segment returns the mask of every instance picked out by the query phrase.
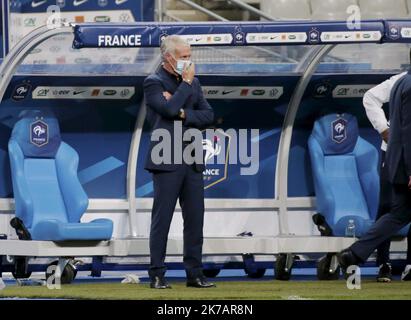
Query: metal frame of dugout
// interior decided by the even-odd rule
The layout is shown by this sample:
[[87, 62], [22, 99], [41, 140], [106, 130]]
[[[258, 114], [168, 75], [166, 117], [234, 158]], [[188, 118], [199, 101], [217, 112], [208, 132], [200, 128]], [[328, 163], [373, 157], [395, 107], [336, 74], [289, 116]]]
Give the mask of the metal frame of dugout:
[[[289, 280], [294, 254], [315, 253], [335, 253], [348, 246], [355, 240], [351, 238], [290, 235], [287, 214], [288, 210], [303, 208], [315, 208], [315, 198], [289, 198], [287, 192], [289, 155], [294, 121], [305, 90], [322, 59], [337, 45], [357, 43], [410, 43], [411, 37], [401, 31], [411, 27], [411, 20], [386, 21], [380, 20], [363, 22], [359, 30], [349, 30], [345, 22], [313, 22], [223, 23], [169, 24], [147, 23], [125, 24], [67, 24], [51, 29], [45, 26], [37, 29], [26, 36], [13, 48], [5, 58], [0, 68], [0, 101], [2, 100], [8, 85], [18, 67], [33, 48], [50, 38], [58, 35], [75, 34], [73, 46], [78, 48], [95, 47], [105, 47], [98, 44], [98, 35], [121, 35], [136, 34], [141, 35], [139, 47], [158, 47], [162, 36], [166, 34], [193, 35], [231, 34], [230, 43], [203, 43], [202, 45], [251, 46], [278, 45], [311, 45], [309, 52], [298, 67], [302, 75], [291, 97], [283, 124], [279, 145], [275, 179], [275, 199], [259, 200], [206, 199], [206, 209], [234, 210], [239, 208], [256, 209], [269, 209], [278, 214], [279, 226], [279, 235], [274, 237], [230, 238], [204, 238], [203, 255], [277, 255], [276, 270], [277, 279]], [[60, 277], [67, 266], [70, 257], [111, 256], [115, 257], [128, 256], [149, 256], [148, 239], [138, 237], [136, 227], [138, 210], [150, 208], [152, 201], [148, 199], [139, 199], [135, 197], [137, 157], [146, 112], [143, 100], [136, 121], [129, 150], [129, 158], [127, 170], [127, 200], [117, 200], [112, 204], [115, 209], [127, 211], [130, 223], [130, 238], [96, 242], [84, 242], [80, 241], [66, 242], [7, 240], [0, 240], [0, 255], [19, 257], [59, 257], [55, 276]], [[275, 43], [246, 41], [248, 33], [256, 34], [269, 33], [294, 32], [304, 33], [306, 36], [297, 41], [289, 40]], [[334, 254], [330, 254], [320, 267], [325, 275], [319, 278], [338, 277], [338, 264]], [[168, 239], [167, 255], [181, 255], [183, 250], [182, 239]], [[90, 200], [88, 211], [107, 208], [107, 200]], [[9, 199], [2, 199], [0, 206], [3, 210], [13, 211], [13, 201]], [[393, 243], [391, 250], [395, 252], [403, 251], [406, 244], [402, 241]], [[240, 30], [244, 38], [237, 37]], [[116, 46], [127, 46], [123, 43]]]

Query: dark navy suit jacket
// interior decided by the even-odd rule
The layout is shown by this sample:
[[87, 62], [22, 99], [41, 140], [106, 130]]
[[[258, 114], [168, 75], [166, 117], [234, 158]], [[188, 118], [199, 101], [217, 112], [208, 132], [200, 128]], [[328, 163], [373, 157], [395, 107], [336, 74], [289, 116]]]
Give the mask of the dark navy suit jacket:
[[408, 184], [409, 178], [411, 175], [411, 72], [410, 70], [407, 75], [397, 81], [391, 93], [390, 100], [390, 128], [389, 141], [385, 161], [385, 165], [388, 166], [389, 181], [394, 184]]
[[[175, 121], [181, 121], [183, 133], [187, 129], [192, 128], [203, 129], [212, 124], [214, 120], [214, 116], [213, 109], [206, 100], [203, 95], [202, 89], [198, 79], [195, 77], [191, 85], [181, 80], [181, 78], [171, 74], [160, 66], [156, 72], [145, 79], [144, 84], [144, 92], [147, 108], [147, 118], [152, 130], [161, 129], [167, 130], [171, 136], [171, 148], [173, 152], [174, 140], [173, 133]], [[152, 161], [151, 152], [154, 146], [159, 142], [151, 140], [145, 164], [145, 169], [152, 171], [173, 171], [177, 169], [179, 165], [174, 163], [174, 151], [171, 156], [172, 163], [168, 164], [163, 163], [157, 164]], [[202, 172], [204, 169], [204, 163], [195, 163], [197, 171]], [[186, 118], [182, 121], [178, 116], [180, 109], [184, 109]], [[167, 91], [173, 96], [167, 101], [163, 95], [163, 91]]]

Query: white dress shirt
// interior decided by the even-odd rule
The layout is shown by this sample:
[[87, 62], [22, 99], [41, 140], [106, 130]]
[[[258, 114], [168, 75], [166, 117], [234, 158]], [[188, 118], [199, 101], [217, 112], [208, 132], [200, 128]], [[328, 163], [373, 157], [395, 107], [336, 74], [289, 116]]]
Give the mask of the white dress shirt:
[[[380, 134], [389, 128], [389, 122], [386, 117], [383, 108], [382, 110], [383, 104], [389, 102], [390, 98], [391, 91], [396, 81], [403, 77], [408, 72], [403, 72], [403, 73], [393, 76], [387, 80], [376, 86], [372, 88], [366, 92], [363, 98], [363, 104], [368, 118], [375, 130], [377, 130]], [[385, 152], [387, 148], [387, 144], [383, 140], [381, 148]]]

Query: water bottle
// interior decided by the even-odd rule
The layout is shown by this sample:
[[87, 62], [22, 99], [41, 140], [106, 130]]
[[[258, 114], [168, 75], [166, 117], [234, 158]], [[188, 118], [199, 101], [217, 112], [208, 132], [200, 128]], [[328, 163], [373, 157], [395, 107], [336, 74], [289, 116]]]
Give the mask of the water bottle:
[[348, 222], [346, 229], [345, 236], [348, 237], [355, 237], [355, 224], [353, 219], [350, 219]]
[[43, 286], [47, 283], [43, 280], [37, 279], [16, 279], [16, 282], [18, 286]]

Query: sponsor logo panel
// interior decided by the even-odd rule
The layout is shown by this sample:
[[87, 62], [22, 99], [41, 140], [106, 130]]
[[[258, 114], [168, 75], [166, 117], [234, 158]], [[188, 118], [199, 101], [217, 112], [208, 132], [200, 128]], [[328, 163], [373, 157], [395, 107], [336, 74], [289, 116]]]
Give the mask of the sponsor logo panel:
[[231, 44], [233, 40], [233, 36], [230, 34], [204, 34], [200, 35], [182, 35], [181, 37], [185, 39], [189, 44], [194, 45], [198, 45], [219, 44]]
[[401, 30], [401, 37], [404, 38], [411, 38], [411, 28], [403, 27]]
[[131, 99], [134, 95], [135, 91], [135, 87], [60, 87], [38, 86], [33, 90], [32, 95], [32, 99], [103, 99], [126, 100]]
[[366, 92], [370, 89], [376, 85], [369, 84], [371, 85], [364, 84], [362, 85], [339, 85], [333, 90], [332, 94], [333, 98], [362, 98]]
[[283, 95], [284, 91], [284, 87], [260, 87], [238, 86], [203, 86], [203, 91], [205, 98], [210, 99], [260, 99], [277, 100]]
[[306, 42], [307, 38], [307, 34], [304, 32], [297, 32], [293, 33], [248, 33], [246, 37], [246, 42], [249, 43], [302, 43]]
[[324, 42], [361, 42], [368, 41], [372, 42], [381, 40], [383, 34], [379, 31], [346, 31], [342, 32], [321, 32], [321, 41]]

